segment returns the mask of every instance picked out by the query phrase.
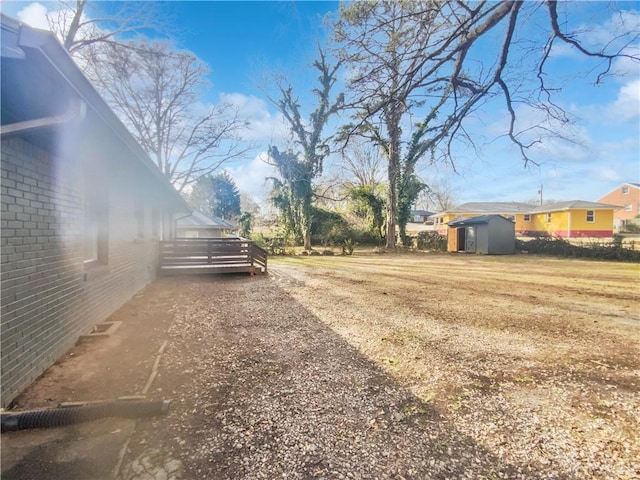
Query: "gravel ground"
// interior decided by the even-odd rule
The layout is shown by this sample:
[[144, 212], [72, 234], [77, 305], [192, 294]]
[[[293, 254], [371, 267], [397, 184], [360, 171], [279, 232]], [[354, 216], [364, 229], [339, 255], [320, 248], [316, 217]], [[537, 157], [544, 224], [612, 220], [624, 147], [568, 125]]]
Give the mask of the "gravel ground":
[[[128, 480], [153, 478], [224, 479], [295, 478], [422, 479], [547, 479], [640, 479], [638, 321], [639, 295], [627, 283], [637, 279], [637, 269], [609, 272], [607, 279], [582, 277], [568, 283], [562, 263], [536, 270], [534, 263], [524, 266], [452, 259], [448, 256], [423, 261], [404, 257], [361, 259], [312, 259], [272, 262], [269, 276], [163, 279], [175, 300], [171, 313], [174, 318], [153, 393], [175, 399], [169, 416], [140, 421], [128, 449], [121, 475]], [[470, 282], [469, 272], [483, 275], [483, 282]], [[591, 294], [578, 304], [572, 295]], [[502, 295], [492, 294], [502, 281]]]

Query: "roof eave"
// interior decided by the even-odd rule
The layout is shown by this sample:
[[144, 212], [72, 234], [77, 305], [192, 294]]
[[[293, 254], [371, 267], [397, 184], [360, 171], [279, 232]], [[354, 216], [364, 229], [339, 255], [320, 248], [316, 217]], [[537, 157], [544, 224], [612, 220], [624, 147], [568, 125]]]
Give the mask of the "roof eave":
[[141, 164], [150, 172], [169, 194], [181, 211], [192, 211], [184, 198], [177, 192], [173, 186], [152, 161], [128, 130], [102, 98], [80, 70], [64, 47], [59, 43], [54, 34], [48, 31], [33, 28], [16, 21], [2, 14], [2, 25], [17, 32], [17, 47], [38, 50], [50, 65], [99, 118], [126, 147]]

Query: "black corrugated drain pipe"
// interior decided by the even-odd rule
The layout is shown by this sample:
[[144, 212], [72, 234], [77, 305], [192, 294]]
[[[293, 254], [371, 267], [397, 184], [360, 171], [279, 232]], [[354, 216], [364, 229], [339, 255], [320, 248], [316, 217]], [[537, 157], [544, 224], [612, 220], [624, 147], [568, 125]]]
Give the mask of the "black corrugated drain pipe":
[[1, 432], [29, 429], [57, 427], [91, 421], [109, 417], [134, 418], [149, 417], [167, 413], [172, 400], [148, 401], [131, 401], [127, 400], [96, 404], [85, 405], [24, 412], [13, 414], [1, 413]]

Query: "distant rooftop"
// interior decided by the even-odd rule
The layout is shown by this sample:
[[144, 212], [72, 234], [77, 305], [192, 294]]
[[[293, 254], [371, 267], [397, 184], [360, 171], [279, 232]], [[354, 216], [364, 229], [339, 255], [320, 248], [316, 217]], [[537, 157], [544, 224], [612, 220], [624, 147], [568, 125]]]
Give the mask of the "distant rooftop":
[[587, 209], [591, 210], [606, 209], [619, 209], [620, 207], [615, 205], [579, 200], [572, 200], [574, 201], [557, 202], [534, 207], [534, 209], [529, 213], [539, 213], [553, 211], [558, 211], [572, 209]]
[[200, 211], [194, 210], [191, 215], [192, 216], [178, 219], [177, 224], [180, 227], [205, 227], [212, 228], [229, 229], [231, 230], [239, 228], [235, 223], [215, 216], [208, 216]]
[[469, 213], [490, 214], [513, 213], [526, 213], [538, 207], [531, 204], [516, 202], [469, 202], [445, 211], [444, 213]]
[[587, 209], [591, 210], [608, 209], [619, 209], [620, 207], [615, 205], [579, 200], [574, 200], [570, 201], [550, 203], [539, 205], [515, 202], [469, 202], [445, 211], [440, 214], [452, 213], [469, 214], [475, 213], [480, 215], [530, 213], [539, 213], [572, 209]]

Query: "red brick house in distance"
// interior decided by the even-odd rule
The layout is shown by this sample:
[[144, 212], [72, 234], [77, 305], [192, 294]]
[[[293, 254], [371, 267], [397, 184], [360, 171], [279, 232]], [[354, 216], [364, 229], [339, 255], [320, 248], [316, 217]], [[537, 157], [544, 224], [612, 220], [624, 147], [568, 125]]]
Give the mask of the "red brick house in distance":
[[624, 226], [630, 223], [634, 223], [640, 226], [640, 183], [624, 183], [599, 199], [598, 202], [612, 204], [622, 207], [614, 212], [614, 223], [617, 230], [624, 229]]

